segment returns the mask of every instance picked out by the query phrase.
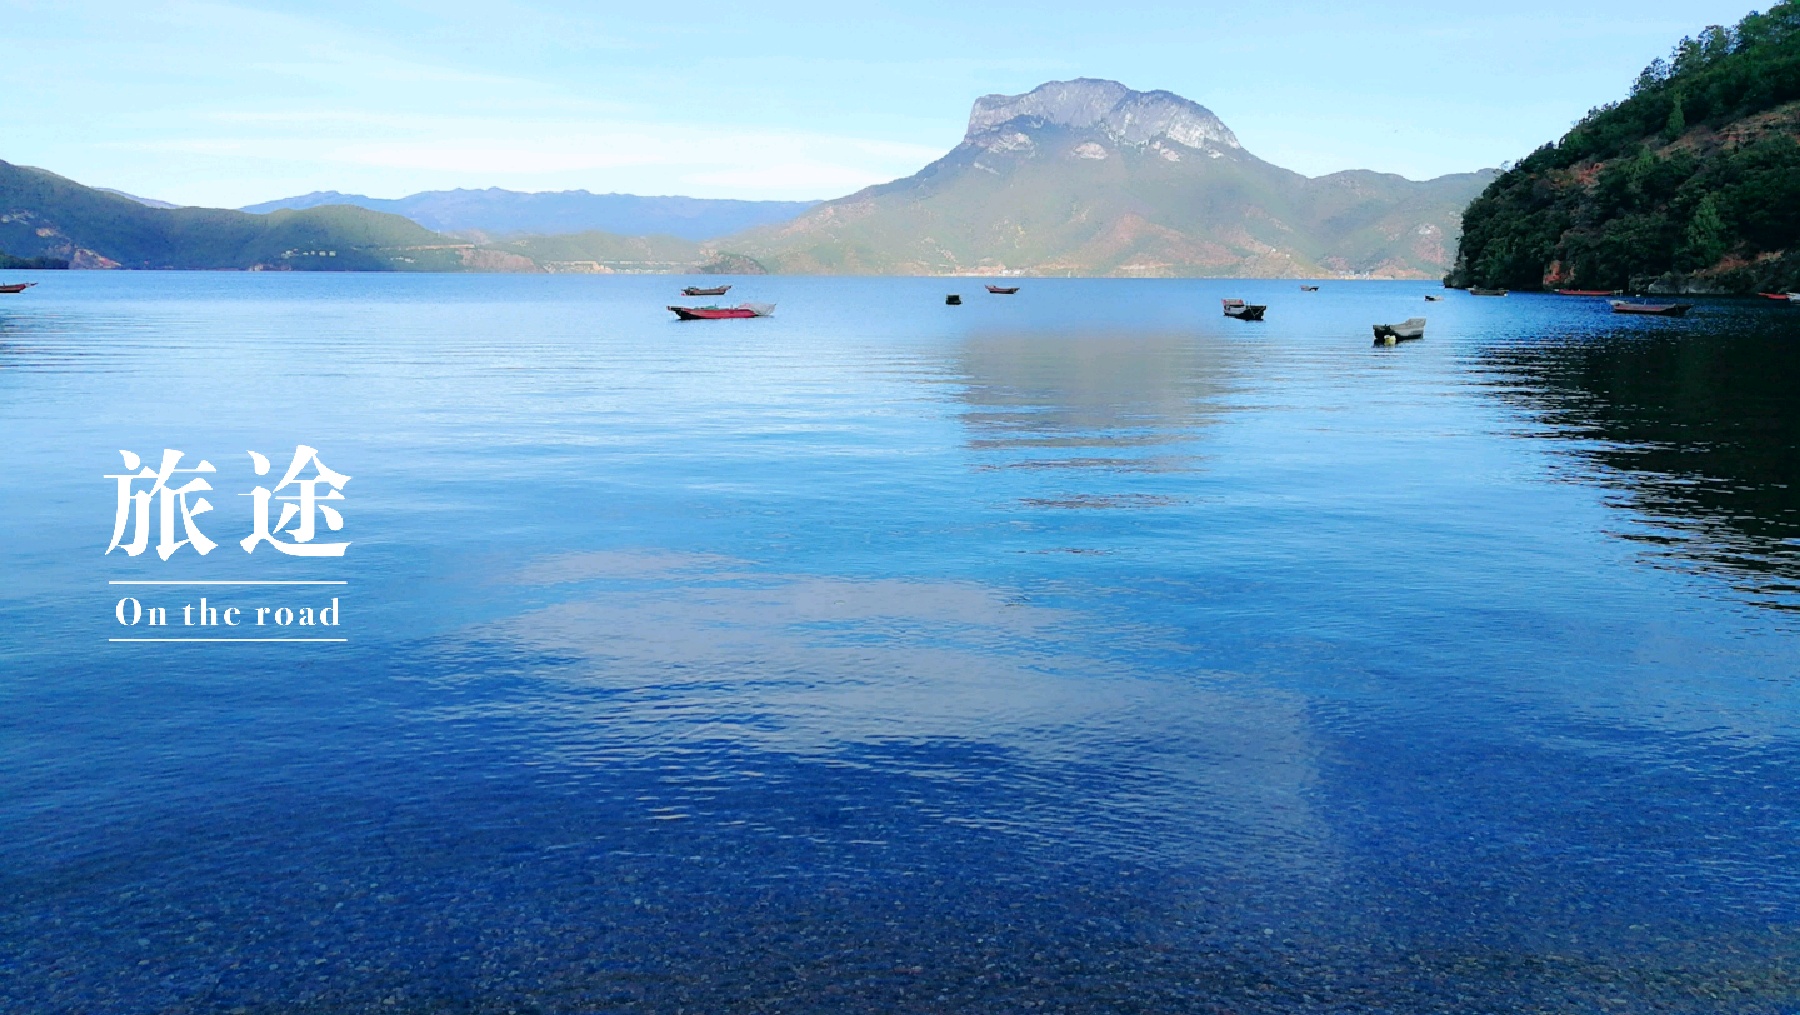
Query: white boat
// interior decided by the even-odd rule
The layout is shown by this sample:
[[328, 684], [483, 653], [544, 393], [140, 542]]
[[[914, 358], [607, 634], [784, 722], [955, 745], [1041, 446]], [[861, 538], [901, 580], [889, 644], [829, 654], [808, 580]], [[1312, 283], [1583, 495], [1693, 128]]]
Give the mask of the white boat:
[[1645, 303], [1623, 300], [1609, 300], [1612, 310], [1615, 314], [1626, 314], [1677, 317], [1683, 316], [1692, 308], [1692, 304], [1667, 304]]
[[1397, 324], [1377, 324], [1372, 326], [1376, 342], [1390, 344], [1396, 341], [1422, 339], [1426, 325], [1426, 318], [1416, 317]]

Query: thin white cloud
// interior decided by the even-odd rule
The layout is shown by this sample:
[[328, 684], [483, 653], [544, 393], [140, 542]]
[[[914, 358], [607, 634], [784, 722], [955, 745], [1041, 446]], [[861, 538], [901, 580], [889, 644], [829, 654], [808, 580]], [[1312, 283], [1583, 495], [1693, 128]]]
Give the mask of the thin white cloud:
[[[1220, 113], [1254, 153], [1310, 175], [1355, 166], [1425, 176], [1513, 159], [1559, 134], [1588, 106], [1617, 96], [1644, 62], [1704, 22], [1735, 19], [1723, 0], [1603, 0], [1593, 11], [1563, 12], [1540, 0], [1471, 29], [1456, 11], [1422, 10], [1399, 32], [1391, 21], [1323, 2], [1234, 11], [1234, 43], [1194, 62], [1187, 46], [1145, 46], [1139, 21], [1152, 17], [1170, 40], [1210, 31], [1217, 12], [1162, 2], [1122, 21], [1115, 12], [1064, 5], [993, 18], [1006, 32], [945, 33], [931, 8], [879, 6], [850, 20], [824, 16], [818, 3], [784, 0], [752, 8], [721, 2], [664, 11], [566, 0], [329, 0], [303, 5], [264, 0], [87, 0], [81, 4], [0, 0], [9, 38], [0, 83], [34, 99], [9, 112], [3, 158], [170, 199], [209, 203], [266, 199], [294, 186], [403, 192], [441, 186], [707, 189], [705, 196], [818, 196], [913, 172], [955, 143], [970, 100], [986, 91], [1022, 91], [1050, 78], [1092, 75], [1185, 94]], [[1362, 74], [1369, 54], [1405, 50], [1409, 74]], [[881, 137], [921, 143], [882, 147]]]

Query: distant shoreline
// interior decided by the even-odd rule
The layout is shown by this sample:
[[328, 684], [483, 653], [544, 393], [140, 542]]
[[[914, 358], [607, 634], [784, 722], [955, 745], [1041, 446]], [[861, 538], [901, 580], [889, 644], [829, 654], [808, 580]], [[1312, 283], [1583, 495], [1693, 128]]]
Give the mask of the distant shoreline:
[[295, 275], [320, 276], [516, 276], [605, 277], [670, 277], [715, 279], [796, 278], [983, 279], [1042, 281], [1090, 279], [1155, 281], [1222, 280], [1314, 282], [1440, 282], [1437, 276], [1298, 275], [1264, 276], [1255, 275], [1027, 274], [1004, 272], [968, 272], [933, 274], [856, 274], [796, 273], [725, 274], [697, 271], [533, 271], [430, 270], [418, 271], [375, 270], [325, 270], [214, 267], [200, 268], [138, 268], [116, 267], [106, 268], [0, 265], [0, 271], [66, 271], [78, 274], [148, 274], [184, 272], [218, 274]]

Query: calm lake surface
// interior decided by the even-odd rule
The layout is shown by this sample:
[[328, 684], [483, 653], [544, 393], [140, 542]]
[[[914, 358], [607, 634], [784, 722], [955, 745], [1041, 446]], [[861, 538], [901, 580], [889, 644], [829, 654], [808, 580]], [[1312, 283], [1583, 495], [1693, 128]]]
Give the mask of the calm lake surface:
[[[1485, 300], [1426, 284], [1027, 280], [1017, 297], [989, 297], [971, 280], [739, 278], [728, 298], [777, 302], [773, 319], [675, 324], [664, 307], [686, 280], [663, 277], [363, 276], [61, 272], [0, 309], [0, 1011], [37, 1013], [245, 1012], [1793, 1012], [1800, 1001], [1800, 308], [1705, 300], [1688, 320], [1617, 318], [1598, 300], [1527, 295]], [[107, 553], [123, 448], [155, 465], [165, 447], [213, 463], [209, 556]], [[341, 605], [340, 643], [125, 643], [114, 605], [126, 594], [150, 604]], [[243, 553], [255, 484], [274, 484], [300, 443], [346, 476], [342, 559]], [[1370, 323], [1429, 316], [1425, 341], [1374, 349]], [[343, 580], [344, 586], [113, 586], [171, 581]], [[1223, 295], [1270, 304], [1261, 325], [1221, 318]]]

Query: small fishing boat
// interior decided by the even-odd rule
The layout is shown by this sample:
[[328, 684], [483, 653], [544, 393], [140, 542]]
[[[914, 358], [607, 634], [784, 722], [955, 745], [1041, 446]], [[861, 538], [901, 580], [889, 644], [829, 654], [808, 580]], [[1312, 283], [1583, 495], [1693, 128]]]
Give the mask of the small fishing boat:
[[1475, 296], [1502, 297], [1508, 295], [1509, 290], [1502, 288], [1491, 289], [1485, 288], [1475, 288], [1473, 287], [1468, 290], [1470, 294]]
[[1223, 311], [1225, 316], [1248, 321], [1261, 321], [1267, 309], [1266, 305], [1258, 305], [1248, 304], [1240, 299], [1222, 299]]
[[1558, 289], [1554, 292], [1559, 295], [1572, 296], [1602, 297], [1623, 295], [1622, 290], [1590, 290], [1568, 289]]
[[1792, 295], [1788, 293], [1759, 293], [1763, 298], [1779, 301], [1789, 301]]
[[1424, 297], [1426, 301], [1441, 301], [1444, 297], [1437, 295], [1428, 295]]
[[1662, 304], [1640, 303], [1623, 300], [1609, 300], [1613, 313], [1677, 317], [1683, 316], [1694, 306], [1690, 304]]
[[0, 285], [0, 293], [7, 294], [15, 294], [23, 292], [27, 288], [37, 285], [35, 282], [27, 282], [23, 283], [15, 283]]
[[989, 284], [985, 286], [986, 290], [991, 294], [1002, 295], [1012, 295], [1018, 292], [1020, 287], [1003, 287]]
[[1396, 341], [1422, 339], [1426, 325], [1426, 318], [1416, 317], [1397, 324], [1373, 324], [1374, 339], [1378, 344], [1392, 344]]
[[1310, 292], [1314, 292], [1319, 291], [1320, 287], [1316, 285], [1301, 285], [1300, 287], [1301, 291]]
[[666, 308], [675, 313], [680, 320], [711, 320], [762, 317], [772, 316], [775, 304], [746, 303], [733, 307], [686, 307], [671, 305]]
[[712, 287], [687, 287], [682, 290], [682, 295], [691, 297], [702, 296], [715, 296], [724, 295], [732, 286], [728, 284]]
[[960, 294], [947, 294], [944, 301], [946, 305], [962, 305], [962, 300]]

